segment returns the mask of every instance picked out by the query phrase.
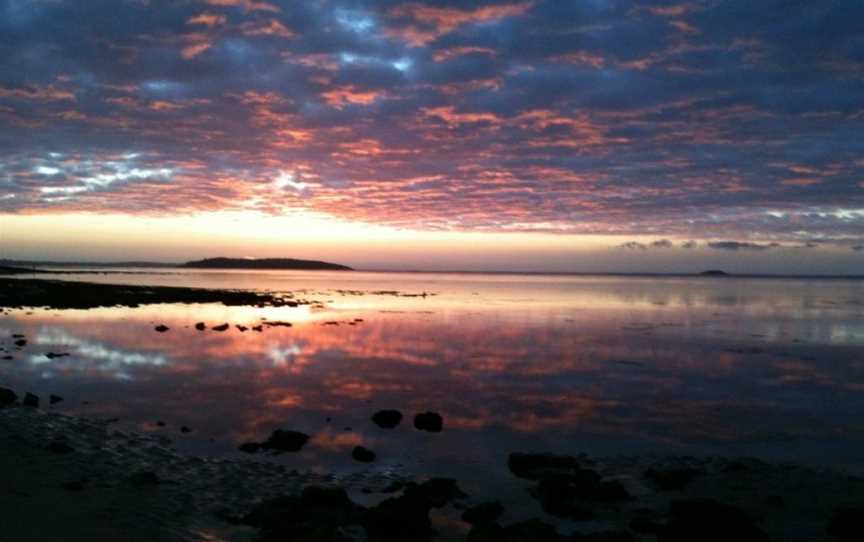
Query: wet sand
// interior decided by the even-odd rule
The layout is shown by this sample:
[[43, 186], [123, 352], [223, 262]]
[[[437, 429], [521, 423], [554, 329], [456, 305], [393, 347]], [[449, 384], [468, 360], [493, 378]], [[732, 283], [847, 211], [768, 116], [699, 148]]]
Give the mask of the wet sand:
[[[496, 495], [463, 495], [454, 479], [430, 493], [422, 473], [416, 473], [414, 486], [401, 478], [373, 473], [340, 476], [289, 471], [281, 465], [255, 459], [207, 459], [178, 453], [168, 438], [113, 430], [111, 421], [86, 419], [53, 413], [16, 403], [0, 408], [0, 472], [4, 473], [0, 490], [0, 540], [129, 541], [310, 540], [718, 540], [712, 532], [742, 540], [856, 540], [853, 535], [829, 537], [830, 522], [846, 507], [860, 512], [864, 497], [864, 480], [837, 472], [770, 463], [752, 459], [638, 456], [607, 457], [531, 455], [510, 455], [515, 491], [526, 491], [537, 500], [543, 513], [501, 523], [494, 518], [478, 521], [469, 514], [483, 514]], [[299, 496], [308, 487], [334, 490], [336, 496], [311, 504]], [[308, 511], [316, 519], [273, 520], [288, 513], [279, 506]], [[680, 510], [691, 507], [697, 523], [682, 519]], [[408, 520], [416, 531], [407, 538], [400, 537]], [[857, 517], [853, 533], [860, 534]], [[353, 514], [344, 516], [347, 505]]]

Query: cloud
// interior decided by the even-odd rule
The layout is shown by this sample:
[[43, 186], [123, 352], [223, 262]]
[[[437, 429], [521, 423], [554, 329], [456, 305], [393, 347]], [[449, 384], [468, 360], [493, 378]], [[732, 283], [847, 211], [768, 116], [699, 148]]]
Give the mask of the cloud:
[[623, 249], [632, 250], [638, 250], [643, 251], [648, 249], [648, 245], [635, 241], [628, 241], [618, 246]]
[[[633, 244], [632, 250], [697, 246], [678, 239], [734, 239], [714, 250], [759, 250], [764, 239], [803, 248], [814, 238], [848, 248], [864, 228], [864, 195], [861, 178], [864, 154], [860, 32], [853, 22], [864, 16], [864, 4], [847, 0], [831, 6], [763, 2], [647, 3], [533, 1], [417, 2], [356, 0], [346, 7], [324, 2], [221, 0], [131, 2], [118, 11], [110, 0], [79, 2], [29, 2], [0, 20], [0, 178], [4, 191], [0, 212], [128, 212], [157, 214], [218, 208], [290, 214], [298, 209], [345, 219], [412, 229], [603, 234], [658, 241]], [[119, 180], [91, 190], [83, 180], [125, 171], [117, 165], [128, 154], [139, 155], [126, 171], [173, 171], [169, 176]], [[273, 190], [279, 171], [290, 171], [309, 190]], [[785, 24], [764, 24], [782, 5]], [[35, 173], [38, 166], [63, 172], [52, 177]]]
[[673, 244], [670, 240], [666, 239], [662, 239], [660, 240], [656, 240], [650, 243], [651, 248], [672, 248]]
[[780, 247], [781, 245], [777, 243], [762, 244], [749, 242], [735, 241], [714, 241], [706, 243], [708, 247], [715, 250], [734, 251], [744, 250], [753, 251], [762, 251]]

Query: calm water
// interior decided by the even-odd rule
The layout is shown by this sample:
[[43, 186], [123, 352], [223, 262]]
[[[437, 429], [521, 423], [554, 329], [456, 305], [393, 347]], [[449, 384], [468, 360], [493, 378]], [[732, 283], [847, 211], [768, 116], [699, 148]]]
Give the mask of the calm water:
[[[543, 450], [605, 454], [652, 452], [747, 455], [864, 470], [864, 282], [836, 280], [576, 277], [494, 275], [273, 272], [172, 272], [164, 273], [64, 276], [89, 281], [303, 291], [299, 296], [324, 302], [326, 308], [260, 308], [213, 305], [160, 305], [80, 311], [34, 310], [0, 316], [0, 337], [8, 350], [12, 333], [25, 333], [30, 343], [10, 361], [0, 361], [0, 384], [46, 396], [55, 392], [67, 400], [51, 408], [70, 413], [121, 419], [117, 427], [165, 433], [182, 449], [213, 455], [234, 454], [238, 442], [265, 439], [274, 428], [297, 429], [313, 435], [304, 451], [276, 459], [292, 467], [347, 471], [377, 470], [453, 476], [487, 488], [506, 483], [505, 456], [512, 451]], [[263, 319], [291, 321], [295, 326], [266, 328], [263, 333], [196, 331], [193, 323], [255, 325]], [[446, 422], [442, 434], [428, 434], [412, 429], [413, 413], [438, 410]], [[388, 431], [373, 426], [368, 417], [380, 408], [396, 408], [408, 415], [399, 428]], [[378, 452], [379, 460], [370, 466], [351, 462], [350, 450], [360, 443]], [[407, 298], [374, 292], [383, 290], [428, 296]], [[152, 328], [161, 322], [172, 329], [161, 335]], [[48, 352], [68, 352], [71, 356], [49, 359]], [[180, 434], [180, 425], [192, 427], [193, 433]]]

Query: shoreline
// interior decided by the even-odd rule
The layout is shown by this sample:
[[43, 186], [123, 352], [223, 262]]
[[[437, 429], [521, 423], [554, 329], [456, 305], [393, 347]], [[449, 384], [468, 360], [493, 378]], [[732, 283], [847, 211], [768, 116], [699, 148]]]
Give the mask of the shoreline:
[[295, 298], [290, 294], [280, 294], [239, 290], [214, 289], [162, 286], [138, 286], [44, 279], [0, 278], [0, 308], [43, 307], [53, 309], [87, 309], [99, 307], [121, 306], [134, 307], [147, 304], [170, 303], [220, 303], [231, 306], [247, 305], [261, 307], [296, 306], [315, 302]]
[[[112, 429], [112, 422], [50, 412], [16, 403], [0, 407], [0, 468], [4, 473], [0, 505], [15, 521], [0, 521], [3, 533], [11, 540], [108, 540], [189, 541], [350, 540], [374, 542], [403, 540], [534, 541], [543, 542], [677, 540], [670, 531], [681, 531], [712, 540], [714, 530], [738, 537], [755, 532], [753, 540], [853, 540], [827, 535], [846, 509], [859, 510], [864, 498], [864, 480], [830, 469], [816, 469], [743, 458], [635, 455], [611, 457], [562, 456], [545, 453], [510, 454], [509, 465], [516, 491], [525, 491], [540, 504], [532, 513], [493, 510], [495, 495], [464, 495], [457, 480], [430, 479], [414, 472], [408, 479], [376, 470], [344, 475], [291, 471], [276, 462], [250, 458], [208, 458], [178, 452], [167, 437]], [[688, 507], [701, 520], [692, 526], [675, 508]], [[304, 517], [287, 521], [284, 515], [299, 507]], [[50, 523], [41, 520], [47, 509], [58, 510]], [[322, 538], [303, 538], [320, 531], [330, 533]], [[399, 538], [410, 527], [414, 538]], [[492, 519], [476, 520], [477, 515], [492, 514]]]

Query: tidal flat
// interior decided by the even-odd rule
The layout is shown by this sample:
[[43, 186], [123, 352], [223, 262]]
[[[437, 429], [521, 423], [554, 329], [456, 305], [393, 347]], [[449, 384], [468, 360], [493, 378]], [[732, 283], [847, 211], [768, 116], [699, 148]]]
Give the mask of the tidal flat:
[[[864, 290], [860, 281], [752, 279], [493, 276], [435, 274], [184, 272], [180, 273], [11, 278], [0, 282], [0, 386], [16, 395], [0, 412], [4, 472], [3, 531], [18, 539], [111, 540], [120, 537], [145, 540], [727, 540], [853, 540], [860, 534], [856, 517], [862, 505], [862, 433], [856, 414], [861, 408]], [[59, 510], [58, 522], [41, 522], [46, 509]]]

